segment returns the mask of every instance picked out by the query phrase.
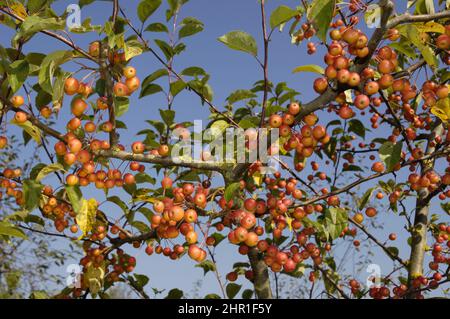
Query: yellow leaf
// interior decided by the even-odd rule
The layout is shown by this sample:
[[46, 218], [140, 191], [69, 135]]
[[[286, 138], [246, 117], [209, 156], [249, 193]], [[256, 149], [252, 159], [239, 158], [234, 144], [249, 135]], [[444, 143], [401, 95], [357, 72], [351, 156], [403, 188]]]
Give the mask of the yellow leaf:
[[425, 32], [430, 33], [428, 32], [439, 33], [445, 33], [445, 27], [442, 25], [436, 22], [430, 21], [431, 22], [423, 23], [418, 23], [414, 24], [420, 31], [421, 32]]
[[292, 231], [292, 223], [293, 219], [291, 217], [287, 216], [286, 215], [286, 220], [289, 230]]
[[91, 231], [96, 220], [97, 205], [97, 201], [94, 199], [87, 200], [83, 199], [82, 202], [80, 210], [76, 217], [76, 220], [78, 225], [83, 233], [80, 238], [84, 237], [85, 236]]
[[28, 15], [26, 11], [26, 9], [23, 4], [19, 2], [16, 2], [10, 5], [9, 6], [12, 11], [23, 19], [27, 17]]
[[255, 183], [255, 185], [260, 186], [261, 186], [263, 177], [261, 173], [261, 172], [258, 171], [254, 173], [253, 176], [252, 176]]
[[89, 264], [85, 272], [84, 273], [83, 280], [84, 278], [84, 284], [89, 287], [90, 293], [94, 295], [98, 293], [101, 289], [103, 285], [105, 273], [105, 262], [102, 262], [100, 266], [99, 267], [95, 267], [92, 262]]
[[444, 122], [449, 122], [450, 120], [450, 98], [447, 97], [446, 99], [442, 99], [437, 102], [431, 109], [431, 113], [438, 117], [439, 118]]
[[17, 122], [13, 119], [11, 122], [11, 123], [20, 127], [39, 144], [41, 144], [41, 132], [38, 127], [37, 127], [34, 125], [29, 121], [27, 121], [23, 123], [19, 123]]
[[136, 56], [141, 55], [143, 52], [142, 48], [136, 46], [132, 46], [128, 45], [125, 41], [124, 45], [125, 59], [127, 61]]

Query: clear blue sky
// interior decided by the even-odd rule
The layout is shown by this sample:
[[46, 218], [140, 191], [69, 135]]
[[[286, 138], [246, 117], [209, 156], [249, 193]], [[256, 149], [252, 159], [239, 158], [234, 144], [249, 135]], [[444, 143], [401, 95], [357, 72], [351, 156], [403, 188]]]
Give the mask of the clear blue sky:
[[[260, 55], [262, 51], [262, 37], [259, 4], [256, 0], [229, 0], [225, 1], [211, 0], [191, 0], [182, 8], [181, 17], [192, 16], [204, 22], [205, 30], [196, 36], [186, 39], [187, 49], [182, 55], [176, 57], [174, 68], [178, 71], [190, 66], [202, 66], [211, 76], [210, 83], [214, 90], [214, 104], [222, 108], [226, 97], [235, 89], [249, 89], [255, 81], [262, 80], [262, 70], [252, 57], [243, 53], [230, 50], [216, 40], [220, 36], [232, 30], [243, 30], [253, 35], [258, 41]], [[290, 37], [286, 31], [282, 33], [274, 32], [270, 46], [270, 80], [275, 83], [285, 81], [293, 88], [301, 92], [300, 101], [307, 102], [316, 96], [312, 88], [312, 82], [316, 76], [310, 73], [292, 74], [292, 69], [298, 66], [308, 64], [318, 64], [323, 66], [322, 55], [318, 54], [311, 56], [307, 55], [305, 45], [298, 47], [291, 45]], [[194, 268], [194, 262], [187, 257], [175, 262], [161, 256], [147, 257], [142, 250], [132, 250], [138, 261], [136, 272], [148, 275], [150, 279], [149, 287], [164, 289], [179, 288], [189, 293], [194, 281], [203, 278], [203, 269]], [[126, 123], [129, 129], [121, 132], [121, 142], [127, 147], [136, 139], [135, 133], [148, 126], [144, 121], [148, 119], [159, 119], [158, 108], [165, 108], [165, 97], [161, 94], [152, 96], [139, 100], [136, 93], [131, 99], [130, 111], [120, 119]], [[198, 97], [186, 90], [177, 97], [174, 106], [177, 121], [204, 119], [208, 116], [208, 109], [201, 105]], [[377, 219], [386, 221], [385, 226], [375, 232], [382, 240], [386, 239], [388, 234], [394, 231], [400, 234], [397, 244], [406, 245], [405, 232], [400, 229], [403, 222], [391, 212], [382, 212]], [[231, 270], [231, 265], [237, 261], [247, 261], [245, 257], [237, 255], [237, 249], [226, 244], [221, 244], [217, 254], [219, 270], [223, 276]], [[111, 15], [111, 2], [97, 2], [82, 9], [82, 19], [93, 17], [93, 24], [101, 24]], [[43, 35], [39, 35], [25, 46], [25, 52], [48, 52], [67, 48], [57, 41]], [[138, 75], [141, 79], [161, 67], [160, 63], [148, 53], [134, 59], [131, 64], [138, 69]], [[220, 293], [213, 274], [209, 273], [205, 278], [200, 296], [210, 293]], [[137, 0], [122, 0], [121, 4], [128, 16], [132, 18], [134, 24], [139, 25], [136, 13]], [[346, 258], [346, 267], [350, 274], [357, 270], [353, 265], [367, 251], [364, 247], [360, 252], [352, 251]], [[371, 250], [384, 273], [390, 272], [392, 264], [375, 246]], [[72, 35], [75, 42], [83, 47], [87, 47], [88, 43], [97, 39], [95, 33], [87, 35]], [[292, 7], [298, 5], [299, 1], [273, 1], [267, 1], [267, 11], [270, 12], [280, 4], [285, 4]], [[163, 22], [164, 9], [160, 8], [146, 23]], [[62, 13], [67, 5], [74, 1], [57, 1], [54, 6], [58, 13]], [[108, 216], [117, 215], [118, 211], [116, 206], [101, 206]], [[58, 122], [58, 127], [63, 128], [67, 120], [67, 104]], [[6, 45], [11, 33], [2, 28], [2, 44]], [[165, 36], [163, 33], [145, 33], [147, 40]], [[348, 244], [346, 242], [337, 252], [339, 261]], [[92, 197], [101, 193], [93, 191], [84, 191], [85, 197]], [[323, 114], [323, 123], [327, 123], [331, 115]], [[64, 273], [65, 269], [57, 268], [57, 272]], [[239, 284], [248, 282], [240, 279]], [[414, 207], [412, 200], [409, 209]], [[110, 194], [122, 194], [115, 191]], [[362, 190], [369, 188], [363, 185]], [[406, 254], [401, 258], [409, 258]], [[374, 136], [368, 134], [368, 139]], [[360, 236], [363, 241], [366, 236]], [[364, 271], [361, 278], [365, 278]]]

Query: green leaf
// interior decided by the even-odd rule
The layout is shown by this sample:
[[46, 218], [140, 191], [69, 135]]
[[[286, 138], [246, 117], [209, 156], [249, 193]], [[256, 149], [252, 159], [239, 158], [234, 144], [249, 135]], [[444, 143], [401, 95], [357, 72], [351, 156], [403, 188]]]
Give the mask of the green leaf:
[[356, 119], [353, 119], [349, 121], [348, 131], [356, 134], [364, 139], [366, 134], [366, 129], [364, 125], [360, 120]]
[[177, 95], [186, 88], [187, 85], [183, 80], [180, 80], [170, 83], [170, 91], [173, 97], [174, 97]]
[[194, 266], [197, 267], [203, 268], [204, 272], [204, 276], [205, 275], [210, 271], [215, 271], [216, 269], [215, 264], [210, 260], [206, 260]]
[[165, 25], [161, 23], [151, 23], [153, 24], [149, 24], [145, 30], [145, 31], [154, 32], [164, 32], [168, 33], [169, 31], [166, 25]]
[[237, 294], [240, 290], [242, 286], [234, 283], [229, 283], [226, 287], [226, 292], [227, 296], [229, 299], [233, 299]]
[[13, 94], [19, 90], [25, 81], [29, 73], [30, 69], [28, 62], [24, 60], [17, 60], [19, 61], [15, 61], [9, 65], [8, 76], [8, 81], [10, 85], [11, 89], [11, 93]]
[[171, 59], [175, 54], [173, 49], [168, 43], [164, 41], [159, 39], [156, 39], [154, 40], [162, 52], [165, 56], [167, 61]]
[[149, 279], [146, 275], [138, 274], [134, 274], [134, 278], [130, 276], [128, 276], [128, 279], [132, 281], [135, 285], [141, 289], [142, 289], [148, 284], [149, 280]]
[[65, 171], [64, 167], [62, 164], [58, 163], [53, 163], [55, 164], [51, 164], [42, 168], [36, 176], [35, 179], [38, 183], [39, 182], [45, 177], [50, 174], [54, 172], [61, 171]]
[[151, 83], [160, 78], [164, 76], [168, 76], [168, 72], [167, 69], [160, 69], [156, 71], [147, 76], [142, 83], [142, 88], [144, 88], [148, 86]]
[[175, 111], [171, 110], [164, 110], [160, 109], [160, 113], [161, 117], [165, 123], [169, 126], [171, 126], [174, 122], [175, 115]]
[[225, 190], [224, 195], [225, 200], [228, 202], [232, 199], [239, 190], [240, 188], [240, 184], [241, 183], [237, 182], [228, 185]]
[[223, 120], [219, 120], [212, 123], [212, 124], [210, 128], [211, 130], [211, 134], [213, 138], [216, 138], [223, 134], [224, 131], [229, 127], [229, 123], [227, 121]]
[[376, 188], [377, 187], [372, 187], [367, 190], [361, 198], [359, 202], [358, 209], [361, 210], [366, 206], [370, 199], [373, 193]]
[[130, 225], [137, 229], [142, 233], [148, 233], [150, 230], [149, 225], [148, 227], [146, 223], [139, 221], [133, 221], [130, 219], [134, 218], [134, 213], [132, 216], [131, 213], [128, 217], [128, 222], [129, 220]]
[[410, 41], [403, 41], [401, 42], [394, 42], [389, 44], [390, 47], [399, 52], [409, 57], [410, 58], [414, 59], [418, 56], [417, 55]]
[[335, 7], [335, 0], [313, 0], [307, 14], [308, 20], [312, 22], [314, 26], [317, 31], [317, 37], [326, 43], [327, 34], [329, 27], [330, 23], [332, 19]]
[[157, 84], [150, 83], [144, 87], [143, 85], [141, 90], [139, 98], [158, 93], [163, 91], [162, 87], [161, 86]]
[[30, 295], [29, 299], [50, 299], [49, 295], [44, 291], [33, 291]]
[[20, 127], [30, 136], [39, 144], [41, 144], [41, 131], [29, 121], [27, 121], [23, 123], [18, 123], [13, 119], [11, 122], [11, 123]]
[[413, 13], [418, 14], [434, 14], [435, 12], [435, 10], [433, 0], [417, 0], [416, 3], [415, 12]]
[[228, 103], [232, 104], [239, 101], [252, 98], [256, 98], [257, 96], [255, 93], [249, 90], [236, 90], [228, 96], [226, 100], [228, 101]]
[[219, 295], [215, 294], [209, 294], [205, 296], [204, 299], [221, 299], [221, 297]]
[[243, 119], [238, 123], [241, 128], [243, 129], [254, 128], [258, 126], [258, 123], [255, 123], [255, 118], [251, 117], [253, 118], [245, 118]]
[[295, 68], [293, 71], [293, 73], [306, 72], [311, 72], [320, 74], [324, 74], [325, 72], [323, 68], [317, 65], [303, 65], [305, 66], [300, 66]]
[[251, 299], [253, 295], [254, 291], [250, 289], [247, 289], [243, 291], [242, 295], [242, 299]]
[[115, 114], [117, 118], [121, 116], [127, 112], [129, 108], [129, 98], [125, 97], [114, 97]]
[[325, 222], [326, 220], [325, 229], [331, 238], [331, 239], [335, 239], [339, 237], [342, 232], [348, 225], [348, 218], [347, 211], [342, 208], [331, 207], [325, 211]]
[[15, 46], [21, 38], [27, 39], [36, 33], [45, 30], [63, 30], [67, 22], [63, 19], [51, 17], [52, 18], [44, 18], [36, 15], [32, 15], [26, 17], [24, 21], [21, 23], [19, 31], [17, 32], [12, 41], [13, 45]]
[[82, 205], [82, 201], [83, 197], [80, 188], [77, 186], [66, 186], [65, 189], [70, 203], [71, 203], [75, 213], [78, 213], [80, 210]]
[[362, 167], [360, 167], [355, 165], [349, 165], [345, 167], [344, 166], [343, 171], [358, 171], [362, 172], [364, 170], [360, 168]]
[[56, 70], [57, 70], [58, 66], [72, 59], [74, 54], [70, 51], [56, 51], [51, 53], [46, 56], [42, 62], [41, 68], [39, 72], [39, 84], [42, 89], [48, 93], [52, 95], [53, 94], [52, 81], [54, 75]]
[[49, 3], [49, 0], [29, 0], [27, 3], [27, 8], [30, 13], [35, 13], [41, 10], [46, 7]]
[[391, 254], [393, 256], [397, 257], [399, 254], [399, 249], [396, 247], [387, 247], [387, 249]]
[[166, 299], [181, 299], [184, 295], [183, 291], [180, 290], [175, 288], [175, 289], [170, 290], [168, 294], [165, 298]]
[[156, 11], [161, 4], [163, 2], [160, 0], [141, 0], [137, 8], [137, 13], [140, 20], [143, 23]]
[[278, 26], [284, 23], [285, 23], [294, 17], [298, 15], [298, 11], [292, 9], [287, 6], [283, 5], [281, 5], [271, 13], [270, 20], [270, 27], [273, 29]]
[[198, 76], [205, 76], [206, 74], [205, 70], [204, 69], [200, 67], [195, 67], [195, 66], [193, 67], [189, 67], [183, 70], [180, 74], [183, 75], [195, 77]]
[[242, 51], [250, 54], [257, 57], [257, 45], [255, 39], [249, 34], [245, 32], [241, 31], [232, 31], [218, 38], [219, 41], [223, 43], [231, 49], [236, 50]]
[[135, 175], [135, 179], [137, 184], [146, 183], [154, 184], [156, 183], [156, 179], [145, 173], [139, 173]]
[[92, 3], [96, 0], [79, 0], [79, 5], [81, 9], [82, 7]]
[[44, 186], [40, 183], [36, 181], [32, 180], [24, 180], [23, 183], [23, 191], [25, 202], [25, 208], [29, 211], [31, 211], [36, 208], [39, 204], [40, 199], [42, 194], [42, 190]]
[[117, 196], [111, 196], [107, 198], [107, 201], [111, 202], [115, 204], [120, 207], [125, 214], [129, 213], [128, 212], [128, 207], [125, 202], [124, 202]]
[[168, 0], [169, 6], [169, 10], [166, 11], [166, 20], [169, 21], [175, 14], [175, 13], [179, 12], [179, 11], [181, 7], [184, 3], [188, 2], [188, 0]]
[[385, 164], [388, 171], [392, 170], [396, 164], [398, 164], [401, 158], [402, 142], [398, 142], [395, 144], [389, 141], [380, 146], [379, 153], [380, 158]]
[[225, 239], [225, 236], [221, 234], [216, 232], [216, 233], [211, 234], [210, 237], [214, 238], [215, 242], [214, 241], [214, 246], [220, 245], [218, 244]]
[[423, 43], [420, 36], [420, 32], [418, 28], [411, 24], [406, 26], [406, 31], [408, 39], [418, 48], [427, 64], [432, 67], [434, 67], [438, 66], [439, 62], [437, 56], [434, 51], [431, 47]]
[[28, 238], [23, 231], [19, 228], [9, 223], [4, 221], [0, 221], [0, 235], [8, 236], [12, 237], [16, 237], [24, 239], [28, 239]]
[[179, 39], [190, 36], [194, 35], [204, 30], [204, 24], [200, 21], [192, 17], [188, 17], [183, 20], [181, 24], [182, 26], [180, 30], [179, 31]]

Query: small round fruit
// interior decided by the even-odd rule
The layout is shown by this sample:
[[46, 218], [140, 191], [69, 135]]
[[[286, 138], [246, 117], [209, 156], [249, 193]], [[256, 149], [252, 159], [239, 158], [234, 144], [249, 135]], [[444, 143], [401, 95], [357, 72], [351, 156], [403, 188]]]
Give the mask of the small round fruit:
[[14, 117], [14, 119], [17, 123], [21, 124], [26, 122], [27, 120], [27, 114], [23, 112], [19, 111], [18, 113], [17, 111]]
[[145, 149], [145, 145], [141, 142], [139, 141], [137, 141], [132, 144], [132, 149], [133, 153], [137, 154], [141, 154], [144, 153]]
[[80, 84], [78, 80], [72, 77], [70, 77], [65, 80], [64, 89], [65, 93], [68, 95], [73, 95], [79, 92]]
[[14, 107], [17, 108], [21, 107], [25, 102], [23, 97], [19, 95], [18, 95], [11, 97], [11, 102]]
[[119, 97], [129, 96], [129, 89], [126, 84], [119, 82], [117, 82], [114, 86], [114, 94]]
[[138, 89], [140, 85], [140, 81], [138, 77], [131, 77], [133, 78], [128, 78], [125, 83], [125, 84], [128, 89], [129, 93], [133, 93], [134, 92]]
[[371, 218], [376, 216], [377, 215], [377, 211], [376, 209], [372, 207], [368, 207], [365, 212], [366, 216]]
[[71, 107], [72, 114], [78, 117], [80, 117], [86, 110], [88, 106], [86, 102], [82, 99], [81, 98], [77, 98], [72, 102]]
[[363, 110], [369, 106], [370, 102], [370, 100], [368, 96], [363, 94], [360, 94], [355, 98], [354, 103], [357, 108], [361, 110]]
[[272, 114], [269, 119], [269, 123], [270, 127], [275, 128], [279, 128], [282, 124], [282, 118], [281, 116], [277, 114]]
[[326, 91], [328, 87], [328, 82], [326, 78], [322, 77], [323, 78], [318, 78], [314, 81], [314, 85], [313, 86], [315, 91], [320, 94]]
[[126, 66], [128, 67], [125, 67], [123, 71], [123, 75], [128, 79], [132, 78], [136, 76], [136, 70], [135, 68], [131, 66]]

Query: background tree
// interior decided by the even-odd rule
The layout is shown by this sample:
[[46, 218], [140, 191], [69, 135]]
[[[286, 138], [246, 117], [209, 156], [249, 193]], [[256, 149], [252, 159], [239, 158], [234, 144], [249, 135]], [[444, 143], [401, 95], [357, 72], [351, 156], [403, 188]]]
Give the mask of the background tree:
[[[133, 273], [137, 262], [132, 250], [142, 248], [148, 255], [161, 254], [173, 260], [190, 257], [206, 272], [214, 272], [222, 295], [210, 294], [206, 298], [235, 297], [243, 286], [233, 282], [243, 275], [254, 287], [242, 291], [241, 297], [271, 298], [280, 296], [279, 277], [308, 277], [308, 289], [297, 296], [317, 297], [313, 291], [319, 287], [322, 296], [333, 298], [420, 298], [433, 289], [442, 292], [449, 280], [448, 204], [450, 177], [448, 170], [450, 136], [447, 127], [450, 116], [449, 81], [450, 13], [445, 2], [422, 0], [408, 2], [408, 8], [396, 8], [393, 1], [381, 0], [376, 4], [353, 0], [348, 3], [332, 0], [302, 1], [291, 6], [282, 5], [269, 13], [264, 0], [258, 2], [263, 38], [259, 41], [245, 31], [232, 31], [217, 39], [226, 46], [254, 57], [263, 77], [250, 88], [230, 93], [223, 108], [214, 105], [209, 73], [197, 66], [176, 70], [174, 61], [186, 50], [186, 40], [204, 29], [202, 21], [181, 15], [187, 0], [167, 0], [165, 16], [161, 0], [139, 0], [134, 20], [118, 0], [111, 1], [111, 18], [102, 25], [93, 25], [89, 18], [65, 31], [67, 13], [59, 17], [52, 9], [52, 1], [10, 1], [0, 1], [3, 24], [15, 30], [10, 44], [1, 50], [1, 121], [6, 133], [0, 140], [0, 148], [5, 148], [18, 128], [23, 130], [24, 144], [31, 143], [49, 159], [33, 166], [29, 172], [7, 162], [0, 177], [4, 196], [15, 204], [15, 211], [2, 217], [0, 233], [5, 240], [15, 237], [26, 239], [25, 230], [80, 243], [86, 255], [80, 259], [82, 274], [75, 284], [62, 290], [57, 297], [108, 297], [108, 290], [118, 282], [125, 282], [143, 298], [149, 298], [147, 276]], [[325, 67], [304, 64], [293, 71], [320, 74], [311, 86], [319, 95], [311, 101], [303, 101], [296, 89], [270, 80], [270, 44], [277, 30], [290, 33], [293, 44], [306, 44], [308, 54], [322, 54]], [[241, 163], [209, 160], [219, 155], [212, 145], [226, 134], [226, 128], [245, 128], [246, 153], [256, 146], [257, 128], [279, 129], [280, 137], [268, 145], [269, 154], [279, 153], [280, 171], [266, 175], [261, 161]], [[200, 98], [199, 107], [208, 108], [210, 135], [202, 140], [201, 162], [185, 152], [180, 160], [172, 156], [179, 142], [190, 138], [194, 119], [176, 120], [175, 99], [185, 89]], [[342, 269], [336, 259], [340, 254], [346, 262], [342, 244], [351, 243], [353, 249], [369, 248], [367, 240], [394, 262], [391, 270], [372, 279], [377, 284], [369, 289]], [[129, 110], [131, 96], [139, 92], [139, 98], [150, 99], [154, 94], [163, 94], [167, 105], [159, 110], [160, 121], [150, 114], [147, 128], [136, 133], [141, 140], [127, 142], [121, 137], [134, 126], [119, 119]], [[237, 246], [238, 252], [249, 260], [235, 264], [225, 276], [218, 271], [216, 248], [223, 240]], [[388, 223], [392, 213], [402, 217], [408, 244], [396, 245], [397, 233], [379, 239], [372, 229]], [[28, 43], [39, 34], [67, 47], [46, 55], [32, 50]], [[161, 64], [141, 81], [131, 63], [141, 54]], [[93, 38], [88, 48], [79, 47], [72, 38], [73, 33]], [[433, 215], [429, 211], [433, 200], [441, 203], [442, 211]], [[185, 293], [173, 288], [167, 298], [181, 298]], [[79, 1], [84, 10], [95, 1]]]

